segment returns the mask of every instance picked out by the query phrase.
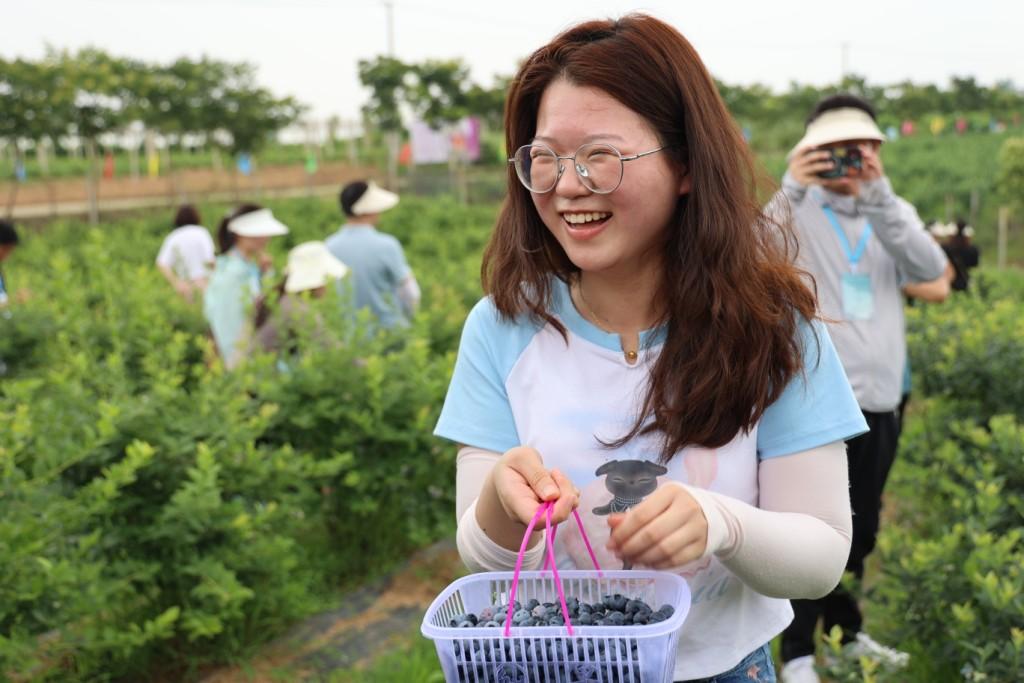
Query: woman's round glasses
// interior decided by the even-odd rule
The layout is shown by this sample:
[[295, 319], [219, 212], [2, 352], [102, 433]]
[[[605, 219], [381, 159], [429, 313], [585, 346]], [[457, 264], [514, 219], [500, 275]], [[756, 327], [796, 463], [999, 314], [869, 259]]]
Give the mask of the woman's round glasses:
[[574, 169], [582, 184], [596, 194], [609, 194], [619, 187], [623, 178], [624, 162], [630, 161], [662, 151], [664, 147], [625, 157], [614, 146], [603, 143], [589, 143], [580, 146], [572, 156], [559, 156], [547, 146], [539, 144], [523, 145], [508, 162], [514, 164], [519, 180], [531, 192], [539, 194], [550, 192], [564, 173], [566, 167], [560, 162], [572, 159]]

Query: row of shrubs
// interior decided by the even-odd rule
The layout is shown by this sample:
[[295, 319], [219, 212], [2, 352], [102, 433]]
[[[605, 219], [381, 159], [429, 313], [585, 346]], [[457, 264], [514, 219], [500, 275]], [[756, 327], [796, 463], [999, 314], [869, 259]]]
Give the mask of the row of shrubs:
[[[151, 264], [168, 225], [165, 217], [126, 219], [91, 229], [76, 223], [58, 223], [27, 235], [8, 272], [11, 285], [32, 295], [0, 322], [0, 357], [7, 365], [0, 388], [0, 680], [146, 680], [157, 670], [170, 679], [194, 678], [209, 663], [236, 660], [321, 603], [324, 595], [449, 532], [453, 524], [454, 450], [430, 435], [444, 395], [463, 318], [479, 295], [478, 258], [493, 219], [494, 207], [472, 208], [437, 199], [431, 202], [404, 201], [382, 227], [400, 236], [424, 290], [423, 313], [412, 329], [386, 337], [355, 330], [334, 299], [319, 303], [339, 343], [303, 346], [284, 373], [272, 357], [256, 358], [235, 372], [225, 373], [217, 362], [198, 308], [178, 300]], [[272, 244], [280, 267], [287, 247], [307, 239], [322, 239], [341, 223], [332, 205], [298, 199], [273, 206], [293, 233]], [[203, 207], [206, 214], [219, 216], [225, 207]]]
[[929, 682], [982, 681], [1003, 683], [1024, 680], [1024, 303], [1024, 272], [982, 272], [972, 283], [972, 291], [940, 306], [915, 306], [908, 310], [909, 345], [915, 387], [887, 500], [886, 519], [878, 544], [879, 575], [867, 590], [869, 626], [883, 638], [911, 652], [910, 668], [877, 680]]
[[[329, 298], [320, 307], [341, 343], [305, 346], [283, 373], [271, 357], [258, 358], [229, 374], [217, 364], [198, 309], [177, 299], [151, 265], [167, 224], [161, 217], [128, 219], [90, 230], [77, 223], [57, 223], [29, 236], [7, 272], [13, 287], [32, 291], [30, 300], [0, 322], [0, 358], [8, 366], [0, 384], [0, 627], [0, 677], [16, 680], [142, 680], [158, 669], [171, 678], [192, 678], [210, 663], [236, 660], [318, 605], [327, 591], [368, 574], [451, 529], [453, 451], [432, 436], [465, 313], [478, 297], [479, 257], [495, 207], [463, 207], [445, 200], [403, 202], [382, 227], [400, 236], [424, 290], [424, 307], [413, 328], [399, 335], [370, 337], [355, 329]], [[871, 631], [912, 651], [911, 667], [891, 681], [1020, 680], [1024, 627], [1024, 426], [1024, 275], [982, 272], [971, 292], [941, 306], [913, 307], [908, 315], [915, 396], [890, 490], [890, 521], [879, 540], [879, 571], [866, 596]], [[341, 220], [331, 204], [299, 199], [273, 205], [293, 233], [272, 243], [281, 264], [287, 247], [330, 234]]]

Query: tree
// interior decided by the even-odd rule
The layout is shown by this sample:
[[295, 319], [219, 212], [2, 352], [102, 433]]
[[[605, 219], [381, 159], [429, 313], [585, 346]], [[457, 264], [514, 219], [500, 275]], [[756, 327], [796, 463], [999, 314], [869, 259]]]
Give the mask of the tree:
[[1007, 204], [1018, 210], [1024, 209], [1024, 138], [1009, 138], [1002, 145], [999, 155], [999, 169], [997, 177], [997, 187], [1002, 198]]
[[469, 68], [459, 60], [429, 60], [421, 64], [412, 66], [409, 70], [412, 79], [404, 90], [408, 102], [415, 113], [423, 120], [435, 129], [447, 124], [459, 121], [469, 113], [468, 84]]
[[506, 96], [512, 79], [508, 76], [496, 76], [492, 86], [488, 88], [473, 83], [466, 93], [466, 106], [469, 113], [480, 117], [489, 128], [502, 129]]
[[411, 66], [393, 57], [379, 56], [372, 60], [359, 60], [358, 65], [358, 73], [361, 84], [370, 89], [370, 99], [363, 107], [364, 116], [380, 130], [395, 132], [403, 130], [400, 103], [406, 98], [407, 80]]
[[[35, 63], [19, 59], [11, 61], [0, 59], [0, 110], [3, 114], [0, 118], [0, 140], [5, 140], [14, 151], [16, 165], [24, 162], [22, 143], [29, 142], [39, 145], [45, 137], [55, 137], [68, 128], [70, 111], [66, 100], [61, 100], [59, 94], [62, 77], [58, 68], [52, 63]], [[12, 215], [18, 184], [13, 182], [8, 199], [7, 214]]]
[[951, 77], [950, 102], [953, 110], [960, 112], [980, 111], [985, 109], [988, 97], [985, 89], [977, 83], [974, 77]]
[[117, 131], [128, 123], [134, 95], [130, 88], [131, 79], [129, 75], [144, 67], [138, 62], [113, 57], [96, 48], [86, 48], [76, 53], [48, 51], [46, 60], [54, 65], [62, 74], [61, 88], [54, 94], [70, 111], [70, 132], [85, 145], [88, 161], [87, 193], [89, 200], [89, 221], [94, 225], [98, 223], [98, 165], [97, 142], [100, 136]]

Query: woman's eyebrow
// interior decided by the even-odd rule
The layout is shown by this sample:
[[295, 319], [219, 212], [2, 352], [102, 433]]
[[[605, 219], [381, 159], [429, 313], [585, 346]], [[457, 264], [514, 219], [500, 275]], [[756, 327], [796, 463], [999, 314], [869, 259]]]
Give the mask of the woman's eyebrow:
[[[599, 133], [586, 136], [583, 140], [584, 144], [600, 139], [616, 139], [614, 140], [624, 141], [624, 138], [618, 135], [607, 133]], [[534, 140], [552, 144], [556, 142], [553, 138], [538, 135], [533, 138]]]

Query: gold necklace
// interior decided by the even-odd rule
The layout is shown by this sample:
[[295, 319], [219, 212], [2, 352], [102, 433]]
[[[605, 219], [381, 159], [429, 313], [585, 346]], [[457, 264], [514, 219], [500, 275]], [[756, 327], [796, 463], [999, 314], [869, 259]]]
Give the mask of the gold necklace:
[[[581, 282], [577, 282], [577, 290], [581, 301], [584, 305], [590, 315], [601, 329], [608, 334], [619, 334], [611, 329], [612, 326], [600, 316], [596, 312], [586, 299], [583, 291]], [[638, 352], [635, 350], [629, 350], [623, 349], [624, 356], [629, 363], [634, 363], [638, 358]], [[619, 333], [620, 345], [622, 341], [622, 335]]]

